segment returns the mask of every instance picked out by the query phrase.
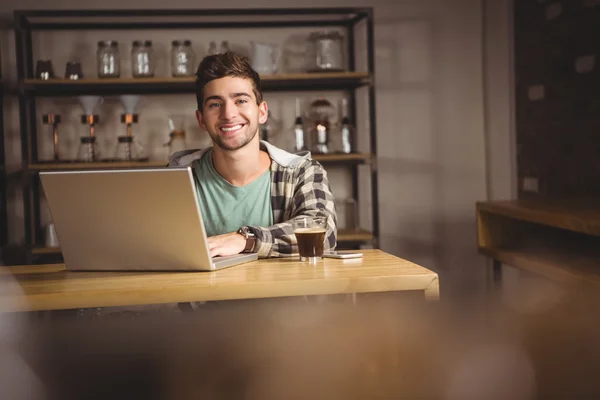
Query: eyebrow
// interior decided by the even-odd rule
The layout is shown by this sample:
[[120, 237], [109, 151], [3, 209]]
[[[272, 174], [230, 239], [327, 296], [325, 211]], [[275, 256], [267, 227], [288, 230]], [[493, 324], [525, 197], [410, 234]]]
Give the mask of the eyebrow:
[[[233, 98], [235, 98], [245, 96], [251, 98], [250, 94], [249, 94], [245, 92], [235, 92], [237, 93], [233, 93], [228, 97]], [[214, 95], [208, 97], [204, 100], [204, 104], [211, 100], [221, 100], [224, 98], [221, 96]]]

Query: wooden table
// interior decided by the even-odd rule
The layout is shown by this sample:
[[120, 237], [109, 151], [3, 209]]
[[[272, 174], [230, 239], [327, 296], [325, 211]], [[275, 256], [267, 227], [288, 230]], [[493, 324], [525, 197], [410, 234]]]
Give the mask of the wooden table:
[[569, 284], [600, 284], [600, 199], [521, 200], [477, 202], [476, 207], [478, 230], [478, 247], [480, 252], [492, 258], [496, 287], [501, 285], [503, 263], [543, 276], [557, 282]]
[[313, 295], [400, 291], [423, 291], [427, 299], [439, 299], [438, 274], [413, 263], [378, 250], [363, 250], [364, 257], [360, 259], [325, 259], [314, 266], [291, 259], [274, 259], [260, 260], [213, 272], [135, 272], [129, 273], [107, 272], [66, 272], [64, 264], [0, 267], [0, 312], [33, 311], [153, 304]]

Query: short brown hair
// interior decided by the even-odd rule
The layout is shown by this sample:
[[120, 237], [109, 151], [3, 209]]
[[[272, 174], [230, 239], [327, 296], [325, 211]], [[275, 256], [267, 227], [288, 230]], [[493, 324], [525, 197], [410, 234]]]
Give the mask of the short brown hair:
[[198, 110], [202, 113], [203, 99], [203, 92], [204, 86], [213, 80], [225, 77], [239, 77], [251, 80], [254, 87], [253, 89], [258, 106], [263, 100], [260, 76], [250, 65], [248, 58], [233, 52], [227, 52], [225, 53], [210, 55], [203, 58], [197, 70], [195, 85]]

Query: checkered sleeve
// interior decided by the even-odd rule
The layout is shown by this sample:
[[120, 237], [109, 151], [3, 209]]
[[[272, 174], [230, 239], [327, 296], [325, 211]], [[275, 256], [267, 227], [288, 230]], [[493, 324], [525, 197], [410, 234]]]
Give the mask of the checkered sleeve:
[[[325, 250], [334, 249], [336, 245], [337, 235], [337, 219], [333, 197], [325, 169], [315, 160], [306, 160], [302, 165], [298, 167], [289, 181], [280, 182], [275, 178], [273, 184], [284, 184], [283, 192], [287, 196], [293, 196], [289, 201], [282, 201], [282, 208], [284, 203], [288, 204], [286, 210], [279, 210], [284, 218], [284, 222], [267, 227], [250, 227], [255, 234], [257, 240], [255, 249], [260, 258], [293, 256], [298, 254], [296, 239], [291, 222], [293, 218], [300, 216], [322, 216], [327, 218], [327, 225], [325, 245]], [[278, 210], [274, 210], [277, 215]]]

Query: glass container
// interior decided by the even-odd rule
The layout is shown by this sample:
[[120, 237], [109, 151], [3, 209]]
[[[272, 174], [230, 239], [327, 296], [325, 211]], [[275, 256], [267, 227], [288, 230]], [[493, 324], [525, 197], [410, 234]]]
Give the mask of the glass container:
[[331, 130], [331, 125], [330, 120], [335, 114], [334, 106], [328, 100], [323, 98], [319, 98], [312, 102], [309, 109], [309, 116], [312, 122], [311, 133], [311, 141], [313, 145], [312, 151], [316, 153], [326, 154], [330, 152], [329, 146], [329, 142]]
[[309, 63], [308, 68], [309, 71], [341, 71], [345, 70], [344, 63], [343, 38], [339, 32], [334, 31], [328, 32], [314, 32], [310, 34], [308, 39], [309, 43], [309, 55], [308, 59]]
[[99, 78], [116, 78], [120, 77], [120, 57], [118, 45], [118, 42], [113, 40], [98, 41], [97, 58], [97, 73]]
[[135, 141], [133, 136], [119, 136], [117, 146], [115, 152], [115, 159], [119, 161], [130, 161], [141, 160], [143, 157], [143, 151], [141, 146]]
[[185, 117], [182, 115], [171, 115], [168, 117], [169, 137], [169, 141], [166, 145], [169, 149], [169, 156], [176, 152], [181, 151], [187, 149], [186, 137], [186, 133], [184, 128], [185, 124]]
[[194, 75], [195, 71], [195, 54], [191, 46], [191, 40], [172, 40], [171, 57], [171, 72], [173, 77], [181, 77]]
[[134, 78], [153, 77], [155, 70], [154, 55], [151, 41], [148, 40], [142, 41], [137, 40], [133, 42], [131, 54], [132, 68], [132, 74]]
[[80, 138], [80, 143], [77, 156], [77, 160], [83, 162], [92, 162], [99, 161], [100, 157], [96, 141], [96, 137], [92, 136], [85, 136]]

